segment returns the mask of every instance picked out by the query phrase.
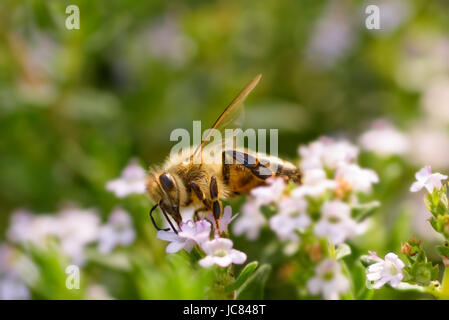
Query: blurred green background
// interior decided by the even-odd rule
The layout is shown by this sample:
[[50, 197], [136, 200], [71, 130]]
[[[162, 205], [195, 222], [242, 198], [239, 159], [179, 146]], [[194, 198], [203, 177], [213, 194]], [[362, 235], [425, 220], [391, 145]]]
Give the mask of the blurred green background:
[[[0, 239], [4, 239], [10, 213], [16, 208], [24, 207], [36, 212], [55, 212], [63, 203], [76, 203], [83, 207], [97, 207], [104, 216], [117, 204], [117, 199], [105, 189], [105, 182], [118, 176], [131, 157], [136, 157], [146, 166], [162, 162], [173, 145], [169, 140], [170, 132], [176, 128], [192, 129], [192, 120], [203, 120], [203, 126], [210, 125], [239, 90], [256, 74], [263, 73], [263, 78], [246, 102], [246, 127], [279, 129], [279, 154], [288, 158], [297, 159], [297, 147], [322, 135], [344, 136], [354, 141], [378, 118], [387, 119], [405, 132], [409, 132], [416, 154], [397, 159], [361, 158], [365, 165], [377, 170], [381, 177], [381, 184], [377, 190], [384, 204], [381, 220], [388, 228], [395, 220], [388, 213], [402, 210], [402, 201], [417, 166], [426, 163], [444, 169], [449, 167], [449, 151], [440, 145], [441, 150], [426, 152], [427, 139], [421, 134], [437, 135], [448, 146], [448, 86], [442, 88], [442, 111], [435, 110], [429, 85], [449, 76], [449, 2], [444, 0], [371, 1], [273, 0], [173, 1], [3, 0], [0, 6]], [[365, 6], [378, 3], [381, 10], [381, 30], [368, 30], [365, 26]], [[80, 6], [80, 30], [66, 30], [66, 7], [71, 4]], [[404, 223], [400, 230], [406, 238], [412, 227]], [[143, 217], [139, 223], [148, 223]]]

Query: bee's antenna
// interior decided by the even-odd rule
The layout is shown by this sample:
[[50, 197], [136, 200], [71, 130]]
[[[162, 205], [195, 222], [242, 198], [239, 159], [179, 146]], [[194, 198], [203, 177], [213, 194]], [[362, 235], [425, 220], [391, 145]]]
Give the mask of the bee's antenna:
[[[176, 234], [178, 234], [178, 232], [174, 226], [166, 213], [162, 207], [163, 206], [160, 206], [161, 210], [164, 215], [164, 216], [170, 225], [172, 229], [175, 233]], [[168, 228], [167, 230], [169, 230]]]
[[[152, 209], [151, 209], [149, 214], [153, 224], [155, 228], [159, 231], [167, 231], [171, 229], [169, 228], [167, 228], [163, 229], [158, 227], [154, 219], [152, 214], [154, 210], [158, 207], [159, 204], [155, 204], [157, 205], [154, 205]], [[164, 214], [165, 216], [165, 213]]]

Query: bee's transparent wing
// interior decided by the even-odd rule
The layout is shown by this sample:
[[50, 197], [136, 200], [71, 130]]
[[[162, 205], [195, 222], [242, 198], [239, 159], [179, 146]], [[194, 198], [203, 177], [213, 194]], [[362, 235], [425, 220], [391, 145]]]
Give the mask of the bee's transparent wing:
[[[259, 74], [249, 82], [244, 88], [232, 101], [218, 118], [213, 125], [211, 129], [220, 130], [218, 131], [222, 132], [233, 125], [240, 125], [243, 118], [243, 103], [246, 98], [249, 94], [255, 87], [258, 83], [261, 77], [261, 74]], [[208, 130], [208, 131], [203, 138], [200, 145], [197, 147], [192, 155], [192, 158], [200, 154], [200, 150], [202, 150], [208, 143], [209, 145], [214, 130]], [[214, 144], [223, 142], [214, 141]]]

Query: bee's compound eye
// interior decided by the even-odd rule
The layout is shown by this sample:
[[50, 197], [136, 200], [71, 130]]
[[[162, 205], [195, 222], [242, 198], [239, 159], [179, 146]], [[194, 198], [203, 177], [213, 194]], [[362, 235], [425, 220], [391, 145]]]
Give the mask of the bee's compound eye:
[[173, 179], [170, 174], [166, 173], [160, 175], [159, 179], [162, 186], [166, 191], [171, 191], [173, 190], [175, 186], [173, 180]]

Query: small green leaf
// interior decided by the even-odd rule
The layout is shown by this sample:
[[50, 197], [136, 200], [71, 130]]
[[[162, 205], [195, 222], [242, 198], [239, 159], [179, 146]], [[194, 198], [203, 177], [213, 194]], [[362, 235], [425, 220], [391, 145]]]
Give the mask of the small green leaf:
[[449, 210], [448, 205], [448, 201], [446, 193], [447, 193], [447, 186], [445, 185], [440, 189], [439, 190], [435, 188], [432, 193], [428, 193], [427, 195], [427, 199], [425, 201], [426, 206], [430, 212], [431, 212], [434, 217], [438, 217], [443, 215], [447, 215], [447, 214]]
[[236, 290], [240, 288], [254, 272], [257, 268], [258, 267], [258, 263], [257, 261], [253, 261], [245, 266], [243, 270], [240, 273], [237, 279], [225, 288], [225, 292], [228, 292]]
[[342, 258], [351, 254], [351, 249], [348, 244], [343, 243], [339, 245], [336, 250], [336, 258], [337, 260], [342, 259]]
[[449, 242], [446, 241], [444, 244], [444, 245], [437, 246], [437, 251], [440, 255], [444, 255], [445, 257], [449, 257]]
[[99, 255], [94, 249], [87, 249], [86, 252], [86, 257], [88, 261], [113, 270], [126, 272], [131, 270], [131, 265], [128, 256], [126, 252], [114, 252], [107, 254], [103, 254]]
[[433, 266], [431, 262], [424, 263], [422, 262], [418, 262], [420, 263], [416, 263], [410, 268], [409, 272], [412, 277], [411, 281], [409, 281], [410, 283], [424, 286], [428, 286], [432, 280], [435, 280], [438, 276], [438, 267], [437, 265]]
[[251, 276], [247, 280], [237, 291], [237, 299], [242, 300], [249, 299], [247, 300], [258, 299], [263, 299], [264, 290], [265, 284], [272, 269], [271, 265], [264, 264]]
[[365, 219], [375, 211], [381, 204], [379, 201], [372, 201], [367, 203], [356, 205], [352, 207], [353, 213], [354, 218], [358, 221], [361, 221]]

